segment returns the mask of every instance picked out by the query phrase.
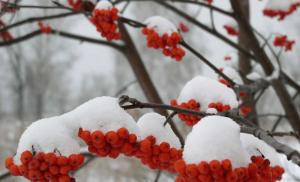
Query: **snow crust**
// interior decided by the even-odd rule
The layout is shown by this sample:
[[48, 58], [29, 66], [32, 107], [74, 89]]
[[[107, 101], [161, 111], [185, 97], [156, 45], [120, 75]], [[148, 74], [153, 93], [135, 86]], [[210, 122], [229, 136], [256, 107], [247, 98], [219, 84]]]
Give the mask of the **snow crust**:
[[233, 168], [247, 166], [250, 161], [250, 157], [245, 149], [244, 149], [240, 140], [240, 127], [231, 119], [226, 117], [218, 116], [208, 116], [203, 118], [202, 118], [201, 122], [197, 123], [192, 129], [192, 130], [187, 137], [183, 153], [184, 160], [188, 163], [192, 163], [197, 164], [202, 161], [221, 160], [229, 159], [232, 162]]
[[257, 80], [262, 78], [260, 74], [256, 72], [253, 72], [249, 73], [246, 77], [251, 80]]
[[206, 111], [208, 108], [208, 104], [212, 102], [221, 102], [224, 104], [228, 104], [232, 108], [236, 108], [238, 105], [237, 97], [233, 90], [230, 88], [221, 83], [216, 80], [209, 78], [201, 76], [197, 76], [188, 82], [187, 83], [183, 88], [178, 98], [179, 103], [180, 102], [185, 102], [191, 99], [194, 99], [201, 104], [201, 111]]
[[113, 5], [107, 0], [102, 0], [100, 1], [96, 4], [95, 10], [96, 9], [103, 10], [107, 10], [112, 9]]
[[32, 151], [33, 147], [36, 152], [43, 152], [47, 153], [50, 152], [54, 152], [54, 150], [59, 151], [60, 155], [68, 156], [72, 154], [76, 154], [80, 153], [80, 146], [76, 139], [70, 135], [70, 131], [62, 125], [59, 117], [53, 117], [51, 118], [47, 118], [39, 120], [31, 124], [25, 131], [20, 138], [18, 146], [17, 153], [14, 159], [17, 164], [21, 164], [20, 157], [23, 152], [27, 150]]
[[171, 147], [178, 148], [178, 150], [181, 146], [180, 142], [178, 138], [174, 133], [168, 123], [166, 126], [163, 126], [164, 122], [167, 121], [165, 117], [159, 114], [155, 113], [146, 113], [148, 114], [144, 114], [138, 121], [137, 124], [140, 130], [141, 138], [142, 139], [152, 135], [156, 138], [156, 143], [159, 144], [163, 142], [165, 142], [169, 143]]
[[267, 5], [266, 3], [265, 9], [279, 10], [288, 11], [291, 5], [295, 3], [297, 1], [293, 0], [268, 0]]
[[68, 113], [69, 117], [75, 119], [68, 119], [71, 123], [68, 124], [72, 126], [72, 122], [76, 119], [82, 129], [93, 131], [100, 130], [103, 132], [107, 132], [112, 130], [116, 131], [120, 128], [125, 127], [130, 133], [134, 133], [139, 135], [139, 129], [135, 121], [124, 109], [119, 106], [118, 99], [113, 97], [103, 96], [102, 97], [98, 97], [90, 100], [76, 108], [72, 111]]
[[166, 33], [170, 35], [173, 32], [178, 32], [177, 29], [177, 27], [169, 20], [161, 16], [154, 16], [150, 17], [145, 20], [145, 24], [147, 25], [147, 28], [154, 29], [158, 34], [162, 36], [162, 35]]
[[214, 108], [208, 108], [206, 111], [206, 113], [211, 114], [217, 114], [219, 112]]
[[239, 84], [243, 84], [243, 83], [242, 79], [237, 71], [231, 67], [227, 67], [229, 66], [223, 68], [223, 73], [233, 80], [234, 82]]
[[244, 147], [247, 151], [250, 156], [260, 156], [262, 155], [269, 159], [271, 163], [271, 165], [275, 166], [276, 165], [281, 165], [280, 159], [278, 154], [274, 148], [273, 148], [263, 141], [253, 136], [253, 135], [241, 133], [240, 138]]

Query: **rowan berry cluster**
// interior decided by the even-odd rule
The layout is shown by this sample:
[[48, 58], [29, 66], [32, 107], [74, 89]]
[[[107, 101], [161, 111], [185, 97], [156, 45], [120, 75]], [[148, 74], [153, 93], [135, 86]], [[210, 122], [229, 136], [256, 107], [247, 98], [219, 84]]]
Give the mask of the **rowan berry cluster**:
[[280, 47], [285, 48], [285, 51], [291, 51], [295, 42], [294, 40], [288, 40], [286, 35], [281, 35], [283, 36], [276, 36], [274, 40], [273, 45], [276, 47]]
[[278, 9], [278, 10], [273, 9], [269, 9], [269, 8], [263, 10], [263, 14], [266, 16], [273, 18], [278, 17], [279, 20], [284, 20], [286, 16], [288, 16], [295, 12], [300, 6], [300, 2], [295, 2], [297, 3], [294, 3], [290, 6], [288, 10], [282, 10]]
[[187, 25], [182, 22], [181, 23], [180, 21], [179, 26], [180, 31], [184, 33], [189, 32], [189, 29]]
[[241, 114], [245, 117], [246, 117], [252, 112], [252, 108], [249, 106], [241, 106], [239, 110]]
[[161, 169], [168, 170], [171, 172], [175, 172], [173, 168], [173, 163], [182, 158], [182, 150], [178, 150], [170, 147], [169, 143], [163, 142], [157, 146], [156, 140], [152, 135], [140, 141], [137, 141], [137, 136], [128, 132], [127, 128], [121, 128], [116, 131], [110, 131], [106, 133], [97, 130], [91, 133], [90, 131], [80, 129], [78, 136], [88, 145], [89, 152], [94, 153], [101, 157], [105, 157], [107, 156], [115, 159], [121, 154], [130, 157], [135, 157], [139, 158], [144, 165], [148, 165], [152, 169]]
[[145, 28], [142, 29], [142, 33], [147, 37], [147, 46], [150, 48], [158, 49], [162, 49], [163, 54], [166, 56], [176, 60], [177, 61], [181, 61], [184, 56], [185, 56], [185, 52], [179, 45], [182, 40], [182, 37], [176, 32], [169, 34], [166, 33], [162, 35], [162, 36], [153, 29], [145, 27]]
[[238, 36], [240, 33], [236, 28], [230, 25], [225, 25], [223, 26], [227, 33], [228, 34], [232, 36]]
[[182, 159], [182, 150], [171, 147], [167, 142], [163, 142], [159, 144], [156, 143], [156, 141], [155, 137], [151, 136], [148, 137], [140, 141], [138, 145], [139, 147], [138, 151], [136, 153], [136, 157], [139, 158], [144, 165], [147, 165], [152, 169], [168, 170], [170, 172], [175, 173], [174, 164], [178, 160]]
[[269, 160], [265, 159], [261, 156], [257, 157], [251, 157], [252, 162], [246, 167], [241, 167], [233, 169], [231, 161], [227, 159], [222, 161], [214, 160], [207, 162], [203, 161], [198, 164], [186, 164], [184, 160], [178, 160], [174, 165], [176, 171], [179, 175], [176, 180], [176, 182], [237, 182], [243, 182], [247, 181], [256, 182], [274, 182], [281, 179], [284, 169], [278, 166], [272, 167], [271, 168]]
[[119, 40], [121, 39], [121, 35], [120, 32], [118, 32], [117, 20], [119, 19], [118, 13], [118, 9], [114, 7], [110, 8], [112, 9], [97, 9], [99, 8], [94, 9], [92, 16], [90, 19], [92, 23], [96, 26], [98, 32], [100, 32], [102, 37], [104, 37], [109, 41], [115, 40]]
[[12, 157], [8, 157], [5, 162], [6, 167], [10, 172], [14, 176], [23, 176], [28, 179], [32, 181], [47, 182], [47, 181], [56, 182], [71, 182], [76, 180], [74, 178], [70, 177], [69, 173], [80, 168], [84, 161], [84, 156], [80, 154], [73, 154], [67, 157], [65, 156], [59, 156], [54, 153], [46, 153], [40, 152], [35, 154], [30, 151], [24, 151], [21, 155], [20, 159], [22, 163], [19, 165], [15, 164]]
[[121, 128], [116, 131], [109, 131], [105, 133], [102, 132], [98, 130], [91, 132], [86, 130], [80, 129], [78, 135], [88, 146], [88, 148], [89, 152], [94, 153], [101, 157], [105, 157], [107, 156], [115, 159], [116, 158], [121, 154], [123, 154], [127, 156], [134, 156], [137, 150], [138, 150], [137, 141], [137, 137], [135, 134], [129, 133], [127, 129], [125, 128]]
[[38, 25], [42, 33], [46, 34], [50, 34], [52, 31], [52, 30], [51, 26], [47, 25], [43, 25], [45, 24], [41, 21], [40, 22], [39, 20]]
[[[1, 31], [0, 33], [0, 37], [4, 42], [9, 41], [11, 41], [13, 38], [10, 32], [6, 31]], [[4, 22], [1, 20], [0, 21], [0, 27], [1, 29], [5, 27], [6, 26]]]
[[[180, 108], [192, 110], [196, 111], [200, 111], [200, 103], [193, 99], [191, 99], [187, 102], [183, 102], [180, 104], [179, 105], [176, 99], [172, 99], [170, 102], [171, 105], [173, 106], [180, 107]], [[186, 125], [191, 126], [195, 125], [201, 118], [198, 116], [191, 115], [182, 113], [179, 113], [178, 116], [182, 121], [186, 123]]]
[[82, 0], [68, 0], [68, 4], [71, 6], [74, 11], [80, 11], [82, 6], [82, 2], [83, 4]]
[[226, 112], [230, 110], [231, 108], [230, 106], [226, 104], [222, 104], [221, 102], [213, 102], [209, 104], [208, 107], [209, 108], [213, 108], [217, 110], [219, 112]]

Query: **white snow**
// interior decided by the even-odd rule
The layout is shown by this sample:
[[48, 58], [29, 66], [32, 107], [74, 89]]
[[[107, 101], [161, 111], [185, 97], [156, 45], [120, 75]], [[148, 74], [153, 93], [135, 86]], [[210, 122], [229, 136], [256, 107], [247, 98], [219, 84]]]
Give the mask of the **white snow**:
[[151, 17], [150, 17], [145, 20], [145, 24], [147, 25], [147, 28], [154, 29], [158, 34], [162, 36], [162, 35], [166, 33], [170, 35], [171, 33], [176, 32], [177, 32], [177, 29], [175, 25], [169, 20], [161, 16], [153, 16]]
[[79, 123], [80, 127], [86, 130], [92, 131], [99, 130], [103, 132], [107, 132], [113, 130], [115, 131], [123, 127], [127, 129], [131, 133], [135, 133], [138, 137], [139, 133], [139, 129], [135, 121], [124, 109], [119, 106], [117, 98], [105, 96], [101, 96], [103, 97], [98, 97], [90, 100], [76, 108], [72, 111], [68, 113], [67, 112], [69, 119], [66, 121], [70, 122], [67, 125], [72, 127], [74, 120]]
[[17, 153], [14, 159], [17, 164], [21, 164], [20, 157], [23, 152], [27, 150], [32, 151], [32, 145], [36, 152], [54, 152], [55, 149], [61, 154], [65, 156], [69, 156], [71, 154], [76, 154], [80, 153], [80, 146], [76, 139], [70, 135], [70, 131], [65, 128], [60, 121], [60, 117], [53, 117], [51, 118], [47, 118], [39, 120], [31, 124], [25, 131], [20, 138], [18, 146]]
[[109, 10], [114, 6], [107, 0], [103, 0], [99, 1], [96, 5], [95, 9], [104, 10]]
[[260, 74], [256, 72], [253, 72], [249, 73], [246, 77], [251, 80], [257, 80], [262, 78]]
[[281, 164], [279, 156], [275, 149], [273, 148], [263, 141], [253, 136], [253, 135], [241, 133], [240, 136], [240, 138], [242, 142], [242, 144], [247, 151], [250, 156], [259, 156], [263, 155], [268, 159], [270, 160], [272, 166], [279, 165], [281, 166]]
[[233, 80], [235, 83], [239, 84], [243, 84], [243, 82], [241, 76], [239, 74], [234, 68], [230, 67], [226, 66], [228, 67], [224, 67], [223, 69], [223, 73]]
[[268, 1], [264, 9], [280, 10], [287, 11], [288, 11], [291, 5], [295, 3], [295, 1], [291, 0], [268, 0]]
[[183, 88], [178, 98], [179, 103], [180, 102], [186, 102], [190, 100], [190, 99], [194, 99], [201, 104], [201, 111], [206, 111], [208, 107], [208, 103], [209, 104], [213, 102], [221, 102], [226, 105], [227, 104], [232, 108], [236, 108], [238, 105], [237, 97], [233, 90], [230, 88], [221, 83], [216, 80], [209, 78], [201, 76], [197, 76], [188, 82], [187, 83]]
[[219, 112], [214, 108], [208, 108], [206, 111], [206, 113], [211, 114], [217, 114]]
[[188, 163], [192, 163], [197, 164], [202, 161], [221, 160], [228, 159], [232, 161], [233, 168], [247, 166], [250, 161], [250, 157], [245, 149], [244, 149], [240, 140], [240, 127], [231, 119], [226, 117], [218, 116], [207, 116], [202, 119], [201, 122], [197, 123], [187, 137], [183, 153], [184, 160]]
[[144, 114], [138, 121], [137, 124], [140, 130], [141, 135], [141, 139], [143, 139], [147, 137], [153, 135], [156, 139], [156, 144], [161, 144], [159, 143], [165, 142], [169, 143], [171, 147], [178, 148], [178, 150], [181, 146], [180, 142], [178, 138], [174, 133], [168, 123], [166, 126], [163, 126], [164, 122], [167, 121], [165, 117], [159, 114], [155, 113], [146, 113], [148, 114]]

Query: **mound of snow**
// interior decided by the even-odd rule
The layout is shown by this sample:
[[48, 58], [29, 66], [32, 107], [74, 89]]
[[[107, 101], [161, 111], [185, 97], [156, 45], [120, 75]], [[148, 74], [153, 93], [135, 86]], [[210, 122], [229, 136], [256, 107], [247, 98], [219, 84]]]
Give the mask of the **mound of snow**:
[[159, 114], [155, 113], [146, 113], [148, 114], [144, 114], [138, 121], [137, 124], [140, 130], [141, 138], [142, 139], [152, 135], [156, 138], [156, 144], [161, 144], [159, 143], [165, 142], [169, 143], [171, 147], [178, 148], [178, 150], [181, 146], [180, 142], [178, 138], [174, 133], [168, 123], [165, 127], [163, 122], [167, 121], [165, 117]]
[[53, 117], [51, 118], [47, 118], [39, 120], [33, 123], [25, 130], [20, 139], [18, 146], [17, 153], [14, 159], [17, 164], [21, 164], [20, 159], [22, 152], [27, 150], [32, 151], [33, 148], [37, 152], [45, 152], [45, 153], [57, 151], [64, 156], [68, 156], [72, 154], [80, 154], [80, 146], [76, 139], [71, 136], [69, 131], [63, 126], [61, 121], [59, 117]]
[[295, 3], [297, 2], [294, 0], [268, 0], [268, 1], [264, 9], [280, 10], [285, 11], [289, 11], [290, 7]]
[[230, 159], [234, 168], [238, 167], [247, 166], [250, 161], [250, 157], [245, 149], [244, 149], [240, 140], [240, 127], [231, 119], [226, 117], [218, 116], [207, 116], [194, 126], [192, 130], [187, 137], [184, 149], [183, 156], [184, 160], [188, 163], [192, 163], [197, 164], [202, 161], [221, 160]]
[[236, 108], [238, 105], [237, 97], [233, 90], [230, 88], [221, 83], [216, 80], [209, 78], [201, 76], [197, 76], [188, 82], [181, 91], [180, 96], [179, 94], [178, 101], [181, 102], [186, 102], [190, 100], [190, 99], [194, 99], [201, 104], [201, 111], [205, 111], [208, 109], [208, 105], [213, 102], [221, 102], [226, 105], [226, 104], [230, 106], [232, 108]]
[[145, 24], [147, 25], [147, 29], [148, 28], [155, 30], [158, 34], [162, 36], [162, 35], [168, 33], [166, 34], [171, 34], [173, 32], [177, 32], [177, 28], [172, 22], [165, 18], [160, 16], [153, 16], [146, 19]]
[[279, 156], [275, 149], [273, 148], [263, 141], [253, 136], [253, 135], [241, 133], [240, 138], [242, 142], [242, 144], [247, 151], [250, 156], [260, 156], [262, 155], [269, 159], [271, 163], [271, 165], [277, 165], [281, 166], [281, 164]]
[[104, 10], [108, 10], [112, 8], [113, 7], [112, 3], [107, 0], [103, 0], [99, 1], [96, 5], [95, 9]]
[[69, 121], [68, 126], [72, 127], [74, 125], [73, 121], [77, 121], [82, 129], [88, 130], [92, 132], [96, 130], [100, 130], [103, 132], [107, 132], [112, 130], [116, 131], [120, 128], [124, 127], [131, 133], [139, 134], [139, 130], [137, 125], [135, 121], [124, 109], [119, 106], [118, 99], [113, 97], [103, 96], [102, 97], [98, 97], [90, 100], [74, 109], [72, 112], [67, 113], [68, 121]]

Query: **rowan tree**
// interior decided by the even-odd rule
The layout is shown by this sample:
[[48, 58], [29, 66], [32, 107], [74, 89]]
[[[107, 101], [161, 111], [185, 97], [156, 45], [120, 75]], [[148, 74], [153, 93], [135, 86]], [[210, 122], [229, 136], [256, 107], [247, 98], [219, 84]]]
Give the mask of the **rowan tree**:
[[[125, 95], [118, 97], [101, 96], [90, 100], [67, 113], [33, 122], [24, 132], [20, 138], [16, 154], [6, 158], [5, 165], [11, 175], [24, 177], [32, 181], [57, 181], [62, 182], [75, 181], [74, 173], [89, 162], [84, 158], [107, 157], [117, 160], [120, 155], [138, 159], [142, 165], [148, 166], [150, 170], [158, 170], [157, 182], [161, 172], [173, 174], [175, 182], [243, 182], [258, 181], [273, 182], [281, 180], [285, 171], [278, 154], [284, 154], [286, 159], [300, 166], [300, 153], [291, 146], [279, 142], [276, 137], [294, 137], [299, 140], [300, 123], [299, 110], [296, 105], [296, 100], [300, 90], [300, 84], [286, 72], [282, 65], [285, 60], [281, 60], [281, 55], [294, 50], [298, 43], [288, 35], [275, 32], [267, 37], [251, 24], [250, 4], [249, 0], [227, 0], [232, 8], [226, 9], [216, 6], [214, 0], [102, 0], [98, 1], [86, 0], [68, 0], [67, 2], [53, 1], [52, 6], [36, 6], [17, 1], [1, 1], [1, 15], [14, 14], [25, 9], [61, 9], [63, 13], [44, 16], [37, 16], [20, 21], [7, 23], [0, 19], [0, 46], [8, 46], [22, 42], [38, 36], [55, 36], [108, 46], [122, 53], [127, 59], [148, 101], [144, 102]], [[180, 65], [188, 54], [192, 55], [215, 73], [213, 78], [202, 75], [191, 78], [169, 103], [163, 103], [161, 97], [151, 79], [151, 72], [145, 68], [143, 59], [127, 29], [139, 29], [139, 39], [149, 49], [155, 49], [156, 53]], [[224, 55], [225, 66], [220, 67], [201, 53], [187, 41], [188, 32], [197, 27], [227, 44], [236, 50], [236, 55]], [[78, 13], [93, 25], [99, 33], [99, 38], [93, 38], [59, 30], [47, 20], [64, 18]], [[300, 5], [300, 0], [268, 0], [262, 12], [255, 12], [272, 19], [277, 19], [276, 24], [295, 14]], [[141, 4], [150, 1], [184, 19], [180, 22], [161, 16], [154, 15], [144, 20], [131, 18], [126, 12], [129, 5], [137, 2]], [[266, 115], [278, 116], [271, 130], [264, 127], [264, 119], [258, 109], [258, 103], [268, 88], [273, 88], [284, 112], [283, 116], [272, 112], [272, 105]], [[209, 9], [211, 25], [207, 25], [182, 9], [187, 5]], [[36, 23], [36, 30], [17, 37], [10, 32], [29, 23]], [[150, 108], [155, 111], [145, 114], [136, 121], [126, 110]], [[215, 14], [230, 18], [229, 22], [223, 25], [223, 34], [215, 23]], [[277, 127], [283, 119], [292, 129], [287, 132], [276, 132]], [[191, 131], [185, 137], [178, 126], [191, 127]], [[181, 125], [173, 121], [178, 119], [182, 121]], [[88, 150], [83, 150], [84, 145]]]

